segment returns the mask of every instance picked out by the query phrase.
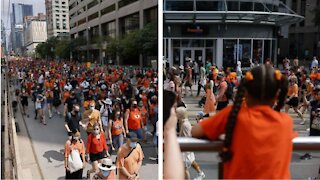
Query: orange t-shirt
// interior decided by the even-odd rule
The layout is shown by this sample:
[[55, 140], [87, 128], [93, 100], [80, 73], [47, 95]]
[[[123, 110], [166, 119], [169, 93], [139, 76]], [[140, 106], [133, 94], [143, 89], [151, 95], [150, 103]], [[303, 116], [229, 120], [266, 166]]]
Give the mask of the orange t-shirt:
[[288, 90], [288, 94], [286, 95], [290, 96], [294, 95], [296, 98], [298, 95], [298, 85], [296, 84], [292, 85], [294, 86], [289, 86]]
[[[131, 148], [128, 148], [126, 144], [123, 144], [119, 149], [117, 155], [117, 159], [116, 164], [117, 168], [123, 168], [123, 167], [131, 174], [138, 173], [139, 169], [137, 169], [138, 167], [138, 163], [144, 159], [144, 154], [140, 145], [141, 144], [137, 144], [136, 148], [131, 152]], [[118, 170], [119, 175], [119, 179], [128, 179], [128, 177]], [[130, 152], [130, 156], [129, 154]]]
[[[69, 139], [65, 144], [64, 155], [65, 159], [66, 157], [67, 159], [70, 154], [72, 149], [76, 149], [78, 150], [80, 154], [85, 154], [85, 150], [84, 143], [82, 140], [78, 140], [76, 143], [71, 143], [71, 142]], [[81, 141], [83, 142], [80, 142]]]
[[63, 94], [63, 102], [65, 102], [70, 96], [70, 95], [69, 91], [65, 91]]
[[[259, 105], [249, 108], [246, 106], [242, 106], [237, 117], [237, 123], [234, 130], [231, 148], [233, 155], [232, 159], [224, 164], [224, 179], [290, 179], [290, 164], [292, 153], [292, 139], [297, 135], [292, 131], [293, 127], [293, 123], [291, 117], [286, 113], [277, 112], [268, 106]], [[225, 128], [232, 106], [228, 106], [217, 114], [200, 122], [200, 125], [208, 138], [215, 141], [221, 134], [225, 133]]]
[[137, 130], [141, 128], [141, 113], [139, 109], [138, 108], [136, 109], [131, 109], [129, 113], [131, 114], [129, 114], [128, 123], [128, 128], [132, 130]]
[[123, 131], [123, 123], [121, 119], [116, 119], [116, 120], [111, 122], [112, 126], [111, 127], [111, 133], [113, 136], [117, 136], [120, 135]]

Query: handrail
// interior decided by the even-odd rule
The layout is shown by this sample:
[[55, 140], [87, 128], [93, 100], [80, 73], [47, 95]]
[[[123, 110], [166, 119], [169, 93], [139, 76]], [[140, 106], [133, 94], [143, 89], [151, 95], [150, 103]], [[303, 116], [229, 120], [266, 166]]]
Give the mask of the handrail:
[[[179, 136], [178, 141], [180, 145], [181, 151], [192, 151], [197, 152], [202, 151], [219, 152], [223, 146], [223, 142], [221, 141], [212, 141], [187, 137], [180, 137]], [[293, 139], [293, 150], [298, 151], [320, 151], [320, 137], [297, 137]]]

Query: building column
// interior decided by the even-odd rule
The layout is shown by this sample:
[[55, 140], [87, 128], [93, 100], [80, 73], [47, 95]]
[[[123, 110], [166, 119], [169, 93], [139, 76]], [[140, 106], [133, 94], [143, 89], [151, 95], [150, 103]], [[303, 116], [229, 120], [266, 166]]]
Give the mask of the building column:
[[168, 42], [168, 49], [167, 47], [168, 52], [168, 56], [169, 66], [172, 67], [173, 65], [172, 49], [172, 47], [171, 41], [172, 41], [169, 37]]
[[[139, 16], [139, 29], [143, 29], [144, 25], [144, 18], [143, 5], [143, 1], [140, 1], [140, 5]], [[143, 57], [141, 53], [139, 56], [139, 66], [146, 66], [146, 64], [143, 64]]]
[[216, 47], [216, 64], [218, 68], [222, 68], [223, 66], [223, 40], [222, 38], [218, 38], [217, 40]]

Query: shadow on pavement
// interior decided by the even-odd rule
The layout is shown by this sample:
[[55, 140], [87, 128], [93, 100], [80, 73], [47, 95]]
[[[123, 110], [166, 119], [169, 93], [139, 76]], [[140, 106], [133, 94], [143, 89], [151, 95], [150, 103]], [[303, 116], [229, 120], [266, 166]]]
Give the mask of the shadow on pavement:
[[[43, 155], [43, 157], [47, 159], [49, 163], [52, 163], [52, 159], [58, 161], [64, 161], [64, 159], [63, 150], [61, 150], [60, 151], [60, 152], [54, 151], [56, 150], [48, 150], [50, 151], [46, 151]], [[61, 154], [61, 151], [63, 151], [62, 152]]]

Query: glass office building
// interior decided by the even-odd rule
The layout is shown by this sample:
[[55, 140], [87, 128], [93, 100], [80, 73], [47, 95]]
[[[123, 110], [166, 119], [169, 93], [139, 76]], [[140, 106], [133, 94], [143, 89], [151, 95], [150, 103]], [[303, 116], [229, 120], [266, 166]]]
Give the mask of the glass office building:
[[207, 61], [214, 63], [219, 67], [234, 67], [238, 59], [242, 62], [242, 67], [248, 67], [250, 64], [250, 58], [253, 62], [262, 63], [269, 58], [275, 63], [277, 55], [277, 37], [281, 26], [300, 22], [305, 18], [295, 13], [279, 0], [183, 0], [164, 0], [164, 14], [163, 18], [164, 24], [164, 56], [168, 61], [170, 65], [183, 65], [187, 57], [192, 59], [192, 60], [205, 63]]

